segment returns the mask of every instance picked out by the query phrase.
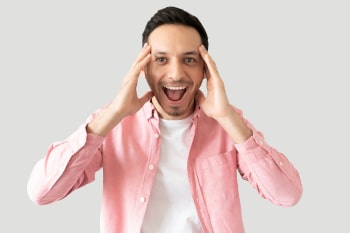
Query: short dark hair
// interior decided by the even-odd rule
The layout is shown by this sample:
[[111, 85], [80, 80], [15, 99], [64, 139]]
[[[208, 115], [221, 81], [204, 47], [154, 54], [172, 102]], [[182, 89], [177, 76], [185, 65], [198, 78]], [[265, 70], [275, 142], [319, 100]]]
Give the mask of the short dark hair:
[[144, 30], [142, 34], [142, 46], [148, 41], [149, 36], [153, 30], [162, 25], [167, 24], [177, 24], [192, 27], [198, 32], [201, 38], [201, 42], [208, 51], [208, 36], [206, 31], [204, 27], [200, 21], [197, 17], [184, 10], [173, 6], [169, 6], [164, 8], [157, 11], [150, 19], [147, 23]]

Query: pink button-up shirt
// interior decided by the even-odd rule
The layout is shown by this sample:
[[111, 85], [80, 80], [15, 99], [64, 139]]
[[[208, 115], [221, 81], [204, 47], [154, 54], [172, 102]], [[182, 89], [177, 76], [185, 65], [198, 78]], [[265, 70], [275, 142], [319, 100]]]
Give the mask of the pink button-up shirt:
[[[86, 133], [86, 124], [94, 118], [97, 112], [91, 115], [80, 128], [64, 141], [53, 143], [49, 148], [46, 156], [35, 164], [28, 182], [28, 193], [33, 202], [42, 205], [63, 199], [73, 191], [95, 180], [95, 173], [102, 168], [103, 172], [103, 188], [101, 218], [101, 233], [127, 233], [140, 232], [141, 227], [156, 172], [159, 159], [161, 135], [159, 129], [159, 117], [154, 107], [149, 101], [134, 115], [126, 117], [105, 137]], [[252, 185], [262, 197], [277, 205], [286, 206], [294, 206], [302, 196], [302, 185], [298, 172], [290, 161], [281, 153], [267, 144], [260, 132], [256, 130], [252, 124], [245, 119], [248, 125], [253, 131], [253, 135], [243, 143], [236, 144], [219, 124], [197, 107], [193, 115], [191, 131], [191, 141], [189, 153], [187, 170], [193, 199], [204, 233], [244, 233], [237, 179], [238, 174]], [[243, 118], [242, 111], [235, 109]]]

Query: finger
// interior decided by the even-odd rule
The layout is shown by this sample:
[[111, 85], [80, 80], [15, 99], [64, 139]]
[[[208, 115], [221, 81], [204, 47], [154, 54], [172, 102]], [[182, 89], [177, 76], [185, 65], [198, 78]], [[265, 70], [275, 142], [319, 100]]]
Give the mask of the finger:
[[136, 67], [139, 73], [144, 70], [142, 69], [150, 62], [151, 58], [151, 54], [149, 53], [147, 54], [146, 55], [146, 56], [141, 59], [139, 63], [137, 63]]
[[140, 53], [134, 63], [133, 66], [135, 66], [144, 60], [144, 58], [148, 56], [150, 54], [151, 48], [149, 44], [147, 43], [145, 43]]
[[149, 48], [142, 51], [137, 59], [133, 65], [130, 71], [130, 72], [135, 79], [137, 79], [145, 66], [149, 63], [151, 59], [151, 55], [149, 51], [150, 51], [150, 46]]
[[206, 68], [209, 73], [208, 75], [207, 73], [207, 78], [212, 74], [218, 73], [217, 68], [215, 62], [210, 55], [203, 45], [202, 44], [199, 48], [199, 50], [200, 54], [206, 65]]

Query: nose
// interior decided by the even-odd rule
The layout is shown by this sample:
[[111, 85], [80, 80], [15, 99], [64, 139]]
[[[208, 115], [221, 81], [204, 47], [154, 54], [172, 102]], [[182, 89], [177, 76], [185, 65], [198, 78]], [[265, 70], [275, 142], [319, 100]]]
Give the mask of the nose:
[[173, 79], [175, 81], [181, 80], [184, 76], [185, 72], [184, 71], [184, 67], [183, 67], [181, 62], [177, 61], [173, 61], [173, 62], [169, 64], [169, 69], [168, 78]]

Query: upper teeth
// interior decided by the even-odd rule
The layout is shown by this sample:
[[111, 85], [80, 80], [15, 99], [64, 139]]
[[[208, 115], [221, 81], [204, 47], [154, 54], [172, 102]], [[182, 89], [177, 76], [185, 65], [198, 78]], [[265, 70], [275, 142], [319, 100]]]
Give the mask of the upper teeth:
[[174, 87], [163, 86], [166, 88], [172, 90], [182, 90], [186, 88], [187, 87], [182, 86]]

